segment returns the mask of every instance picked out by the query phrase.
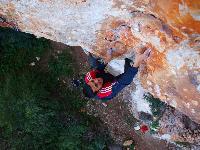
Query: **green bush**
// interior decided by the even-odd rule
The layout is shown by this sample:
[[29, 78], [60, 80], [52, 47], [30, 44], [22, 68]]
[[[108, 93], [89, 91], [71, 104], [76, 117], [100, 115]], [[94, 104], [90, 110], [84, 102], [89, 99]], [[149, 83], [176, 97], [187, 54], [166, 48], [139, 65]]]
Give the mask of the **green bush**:
[[152, 134], [156, 133], [156, 132], [159, 127], [159, 122], [160, 118], [164, 112], [166, 107], [166, 104], [159, 99], [157, 98], [155, 98], [149, 93], [144, 96], [145, 100], [147, 100], [149, 102], [150, 106], [154, 119], [151, 124], [150, 129], [151, 127], [151, 132]]
[[164, 111], [166, 107], [166, 104], [159, 99], [157, 98], [155, 98], [149, 93], [144, 96], [145, 100], [147, 100], [149, 102], [150, 106], [153, 116], [157, 118], [161, 116]]
[[51, 76], [52, 76], [57, 79], [59, 77], [64, 77], [62, 76], [69, 77], [73, 74], [72, 59], [67, 51], [65, 51], [61, 54], [59, 54], [55, 57], [52, 56], [49, 62], [49, 71], [51, 72]]
[[[57, 56], [58, 57], [51, 56], [49, 60], [47, 71], [44, 70], [36, 59], [36, 57], [42, 58], [51, 50], [50, 42], [47, 40], [42, 38], [38, 39], [32, 35], [19, 32], [15, 32], [9, 29], [4, 28], [0, 28], [0, 130], [0, 139], [5, 142], [0, 142], [1, 149], [31, 150], [40, 149], [59, 149], [64, 150], [87, 149], [102, 149], [105, 147], [107, 136], [103, 135], [95, 134], [91, 143], [83, 138], [83, 134], [92, 129], [92, 125], [96, 123], [96, 119], [91, 117], [84, 113], [80, 113], [80, 110], [86, 105], [86, 100], [81, 99], [79, 92], [79, 90], [74, 91], [61, 84], [56, 78], [73, 76], [72, 59], [67, 50]], [[33, 62], [35, 62], [34, 67], [29, 64]]]
[[1, 28], [0, 31], [0, 48], [1, 52], [0, 53], [1, 57], [0, 62], [2, 64], [0, 69], [2, 74], [3, 73], [7, 73], [11, 71], [16, 72], [20, 70], [20, 72], [27, 67], [32, 62], [36, 60], [36, 57], [41, 57], [44, 53], [45, 51], [49, 49], [49, 42], [45, 39], [44, 38], [38, 39], [33, 36], [34, 35], [19, 33], [21, 32], [11, 32], [13, 31], [7, 29]]

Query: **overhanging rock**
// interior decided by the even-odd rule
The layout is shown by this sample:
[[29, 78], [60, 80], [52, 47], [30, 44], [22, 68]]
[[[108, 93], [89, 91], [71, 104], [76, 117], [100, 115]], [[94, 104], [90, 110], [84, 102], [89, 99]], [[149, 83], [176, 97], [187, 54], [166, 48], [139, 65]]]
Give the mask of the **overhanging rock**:
[[112, 58], [120, 57], [131, 56], [137, 51], [142, 51], [145, 47], [153, 49], [150, 57], [140, 71], [140, 79], [144, 88], [157, 97], [189, 116], [195, 121], [200, 123], [200, 33], [200, 0], [194, 0], [192, 1], [186, 0], [121, 0], [33, 0], [0, 0], [0, 13], [1, 17], [15, 24], [21, 31], [31, 33], [39, 37], [43, 37], [73, 46], [79, 45], [88, 50], [104, 58], [106, 52], [110, 47], [115, 48]]

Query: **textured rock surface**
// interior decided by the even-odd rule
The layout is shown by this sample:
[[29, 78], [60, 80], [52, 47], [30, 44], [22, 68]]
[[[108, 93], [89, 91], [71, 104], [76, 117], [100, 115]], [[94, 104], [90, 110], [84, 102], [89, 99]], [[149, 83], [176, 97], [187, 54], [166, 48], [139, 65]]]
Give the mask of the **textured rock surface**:
[[200, 37], [200, 1], [198, 0], [143, 0], [106, 0], [102, 1], [98, 0], [12, 0], [0, 0], [0, 15], [8, 21], [14, 23], [22, 31], [34, 34], [39, 37], [44, 37], [70, 45], [79, 45], [88, 50], [102, 57], [104, 57], [107, 50], [112, 47], [116, 49], [111, 56], [114, 58], [119, 57], [132, 56], [135, 51], [141, 51], [148, 47], [153, 49], [147, 64], [144, 63], [139, 77], [144, 88], [145, 88], [155, 96], [161, 99], [190, 117], [195, 121], [200, 123]]
[[173, 141], [186, 142], [199, 145], [200, 141], [200, 125], [190, 120], [189, 118], [178, 111], [168, 107], [161, 118], [159, 122], [159, 132], [157, 132], [161, 135], [166, 134], [170, 136], [170, 140]]

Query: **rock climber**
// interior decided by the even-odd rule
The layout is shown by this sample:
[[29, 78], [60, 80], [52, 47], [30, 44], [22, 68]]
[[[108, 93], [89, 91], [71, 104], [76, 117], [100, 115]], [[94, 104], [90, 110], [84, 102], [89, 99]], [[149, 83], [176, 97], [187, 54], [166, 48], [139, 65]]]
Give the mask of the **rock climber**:
[[131, 83], [134, 77], [137, 73], [139, 67], [142, 62], [142, 61], [146, 60], [149, 55], [151, 50], [149, 49], [145, 50], [142, 54], [136, 54], [134, 64], [131, 59], [126, 58], [125, 60], [124, 73], [120, 75], [115, 77], [109, 73], [105, 72], [105, 69], [107, 64], [111, 59], [111, 54], [112, 50], [111, 48], [106, 56], [104, 63], [100, 62], [98, 58], [95, 58], [90, 52], [89, 55], [89, 61], [92, 70], [86, 74], [84, 80], [85, 82], [83, 88], [83, 92], [86, 97], [90, 98], [99, 99], [105, 102], [111, 99], [117, 95], [122, 89]]

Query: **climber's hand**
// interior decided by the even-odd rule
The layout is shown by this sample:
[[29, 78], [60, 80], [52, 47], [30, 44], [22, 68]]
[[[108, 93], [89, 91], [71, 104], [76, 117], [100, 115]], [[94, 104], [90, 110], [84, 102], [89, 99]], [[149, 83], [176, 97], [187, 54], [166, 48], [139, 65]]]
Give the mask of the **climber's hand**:
[[144, 57], [143, 60], [146, 61], [147, 61], [147, 60], [149, 57], [151, 53], [151, 49], [149, 48], [143, 53]]
[[135, 61], [133, 65], [133, 67], [139, 67], [142, 62], [142, 61], [146, 61], [149, 56], [150, 56], [151, 50], [150, 48], [148, 49], [142, 54], [136, 54]]

